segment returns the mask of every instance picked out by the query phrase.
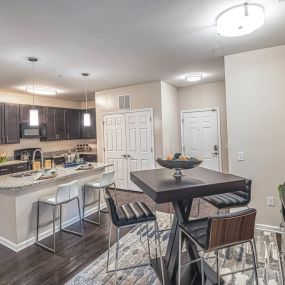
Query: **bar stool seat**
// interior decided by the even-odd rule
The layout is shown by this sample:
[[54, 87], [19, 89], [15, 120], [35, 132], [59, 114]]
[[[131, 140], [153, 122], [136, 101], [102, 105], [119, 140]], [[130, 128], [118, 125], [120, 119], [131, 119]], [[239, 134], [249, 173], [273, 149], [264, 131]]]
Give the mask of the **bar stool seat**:
[[[117, 197], [115, 181], [115, 171], [113, 170], [111, 171], [107, 171], [102, 174], [100, 179], [98, 180], [86, 182], [84, 185], [83, 192], [83, 220], [92, 224], [99, 225], [101, 225], [101, 202], [100, 204], [101, 196], [101, 190], [103, 190], [113, 185], [114, 185], [116, 201], [117, 204]], [[96, 204], [94, 203], [98, 203], [98, 219], [97, 221], [86, 218], [85, 213], [85, 208], [89, 206]], [[91, 201], [87, 201], [86, 197], [86, 193], [88, 189], [92, 188], [93, 194], [93, 196], [96, 191], [98, 194], [98, 198]]]
[[39, 200], [41, 202], [53, 205], [56, 205], [56, 195], [49, 195], [51, 196], [40, 197]]
[[120, 206], [117, 207], [116, 211], [118, 216], [117, 223], [118, 226], [123, 226], [140, 223], [144, 223], [148, 221], [155, 221], [156, 219], [155, 215], [154, 215], [144, 202], [133, 202], [135, 203], [128, 204], [124, 204]]

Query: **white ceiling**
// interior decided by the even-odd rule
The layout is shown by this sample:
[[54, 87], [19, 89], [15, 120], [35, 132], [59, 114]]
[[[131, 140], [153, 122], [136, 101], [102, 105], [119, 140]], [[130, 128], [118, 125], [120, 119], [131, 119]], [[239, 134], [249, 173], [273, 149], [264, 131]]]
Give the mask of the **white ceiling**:
[[185, 73], [198, 72], [204, 73], [205, 77], [201, 83], [224, 80], [223, 56], [244, 51], [285, 44], [285, 2], [274, 0], [257, 0], [253, 2], [264, 5], [266, 12], [266, 23], [261, 29], [249, 35], [238, 38], [222, 38], [216, 34], [215, 21], [217, 15], [227, 8], [245, 2], [241, 0], [77, 0], [11, 0], [1, 1], [0, 8], [0, 90], [16, 92], [22, 87], [31, 84], [31, 67], [26, 58], [30, 56], [40, 57], [36, 67], [36, 84], [61, 89], [62, 93], [57, 97], [80, 101], [84, 100], [81, 72], [91, 72], [88, 82], [88, 91], [96, 91], [158, 80], [164, 80], [178, 87], [191, 85], [182, 78]]

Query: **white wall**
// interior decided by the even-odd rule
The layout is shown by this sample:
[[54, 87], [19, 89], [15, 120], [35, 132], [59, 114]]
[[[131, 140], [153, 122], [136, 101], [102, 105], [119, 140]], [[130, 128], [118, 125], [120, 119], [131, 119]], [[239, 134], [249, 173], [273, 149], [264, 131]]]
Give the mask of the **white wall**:
[[[285, 180], [285, 134], [284, 130], [285, 122], [284, 108], [285, 104], [285, 45], [271, 48], [242, 53], [225, 57], [225, 64], [226, 86], [229, 150], [229, 166], [230, 172], [241, 176], [250, 178], [253, 182], [251, 206], [256, 207], [258, 212], [257, 223], [278, 226], [280, 222], [280, 206], [276, 189], [277, 185]], [[267, 206], [267, 196], [274, 196], [278, 202], [276, 207], [271, 207]], [[245, 155], [245, 161], [237, 161], [237, 152], [243, 151]]]
[[162, 129], [161, 106], [161, 87], [160, 80], [156, 82], [150, 83], [137, 85], [114, 89], [97, 92], [95, 93], [96, 103], [96, 111], [97, 133], [97, 141], [98, 161], [103, 161], [103, 157], [102, 148], [103, 143], [102, 114], [108, 112], [118, 111], [118, 95], [131, 95], [131, 104], [133, 109], [153, 108], [154, 118], [154, 123], [155, 157], [161, 156], [163, 152], [162, 135]]
[[186, 110], [201, 109], [217, 107], [219, 108], [220, 116], [221, 131], [222, 155], [222, 160], [223, 172], [228, 172], [228, 161], [227, 138], [227, 126], [226, 109], [226, 105], [225, 82], [218, 82], [216, 83], [205, 84], [179, 88], [178, 91], [179, 112]]
[[163, 156], [167, 156], [170, 152], [171, 153], [181, 152], [181, 142], [180, 137], [178, 134], [180, 125], [179, 121], [178, 100], [178, 92], [177, 88], [165, 82], [161, 82], [161, 93], [162, 123], [163, 145]]

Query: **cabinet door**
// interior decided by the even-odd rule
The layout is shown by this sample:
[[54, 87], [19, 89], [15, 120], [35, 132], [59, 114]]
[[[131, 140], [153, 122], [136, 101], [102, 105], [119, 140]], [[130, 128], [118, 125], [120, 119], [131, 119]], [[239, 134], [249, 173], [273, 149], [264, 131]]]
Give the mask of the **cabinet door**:
[[28, 169], [28, 164], [26, 163], [20, 163], [22, 164], [17, 164], [12, 166], [12, 173], [22, 172], [23, 171], [27, 171]]
[[60, 140], [66, 139], [66, 135], [65, 118], [65, 109], [61, 108], [55, 108], [55, 120], [57, 136], [57, 139]]
[[81, 115], [81, 125], [82, 123], [81, 132], [81, 137], [85, 139], [97, 138], [96, 137], [96, 111], [93, 107], [92, 109], [88, 109], [87, 111], [90, 115], [90, 117], [91, 125], [88, 127], [83, 126], [83, 116], [86, 111], [84, 110], [82, 110]]
[[5, 140], [6, 144], [13, 144], [18, 143], [20, 142], [19, 133], [19, 105], [15, 104], [5, 104], [5, 115], [4, 113], [5, 121], [5, 129]]
[[0, 175], [4, 175], [12, 173], [12, 167], [10, 166], [0, 166]]
[[50, 107], [46, 107], [45, 112], [46, 116], [47, 130], [47, 140], [55, 140], [57, 139], [57, 135], [55, 123], [55, 108]]
[[4, 144], [5, 142], [4, 126], [4, 104], [0, 103], [0, 144]]
[[[20, 105], [20, 124], [28, 124], [29, 122], [29, 111], [34, 108], [33, 107], [32, 105]], [[45, 119], [44, 108], [41, 106], [35, 106], [35, 110], [36, 108], [38, 110], [39, 118], [39, 124], [45, 123]]]
[[79, 139], [80, 137], [80, 129], [81, 124], [80, 115], [80, 110], [72, 109], [67, 109], [66, 108], [65, 113], [66, 132], [67, 139]]

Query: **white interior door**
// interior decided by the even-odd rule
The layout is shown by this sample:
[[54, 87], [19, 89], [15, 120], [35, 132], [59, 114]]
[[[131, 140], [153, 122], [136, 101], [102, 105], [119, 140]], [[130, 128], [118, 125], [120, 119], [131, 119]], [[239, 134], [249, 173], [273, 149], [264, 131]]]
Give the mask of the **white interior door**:
[[201, 166], [213, 170], [220, 171], [219, 144], [218, 114], [217, 110], [207, 110], [205, 111], [191, 111], [182, 113], [182, 136], [183, 150], [184, 154], [193, 157], [199, 158], [203, 160]]
[[126, 112], [126, 132], [127, 152], [128, 174], [128, 190], [140, 190], [130, 179], [130, 172], [133, 171], [149, 169], [154, 168], [154, 158], [152, 146], [152, 126], [151, 111], [138, 111], [134, 112]]
[[106, 115], [103, 117], [104, 131], [104, 147], [105, 163], [113, 163], [116, 176], [116, 186], [121, 189], [127, 189], [128, 185], [128, 178], [127, 161], [125, 156], [126, 154], [126, 136], [125, 117], [125, 113], [118, 113], [116, 114]]
[[113, 163], [116, 174], [116, 184], [117, 188], [128, 190], [132, 190], [141, 191], [130, 179], [130, 172], [132, 171], [155, 168], [153, 148], [153, 138], [152, 115], [151, 110], [144, 110], [142, 111], [128, 111], [125, 113], [117, 113], [105, 115], [103, 116], [104, 150], [105, 163]]

